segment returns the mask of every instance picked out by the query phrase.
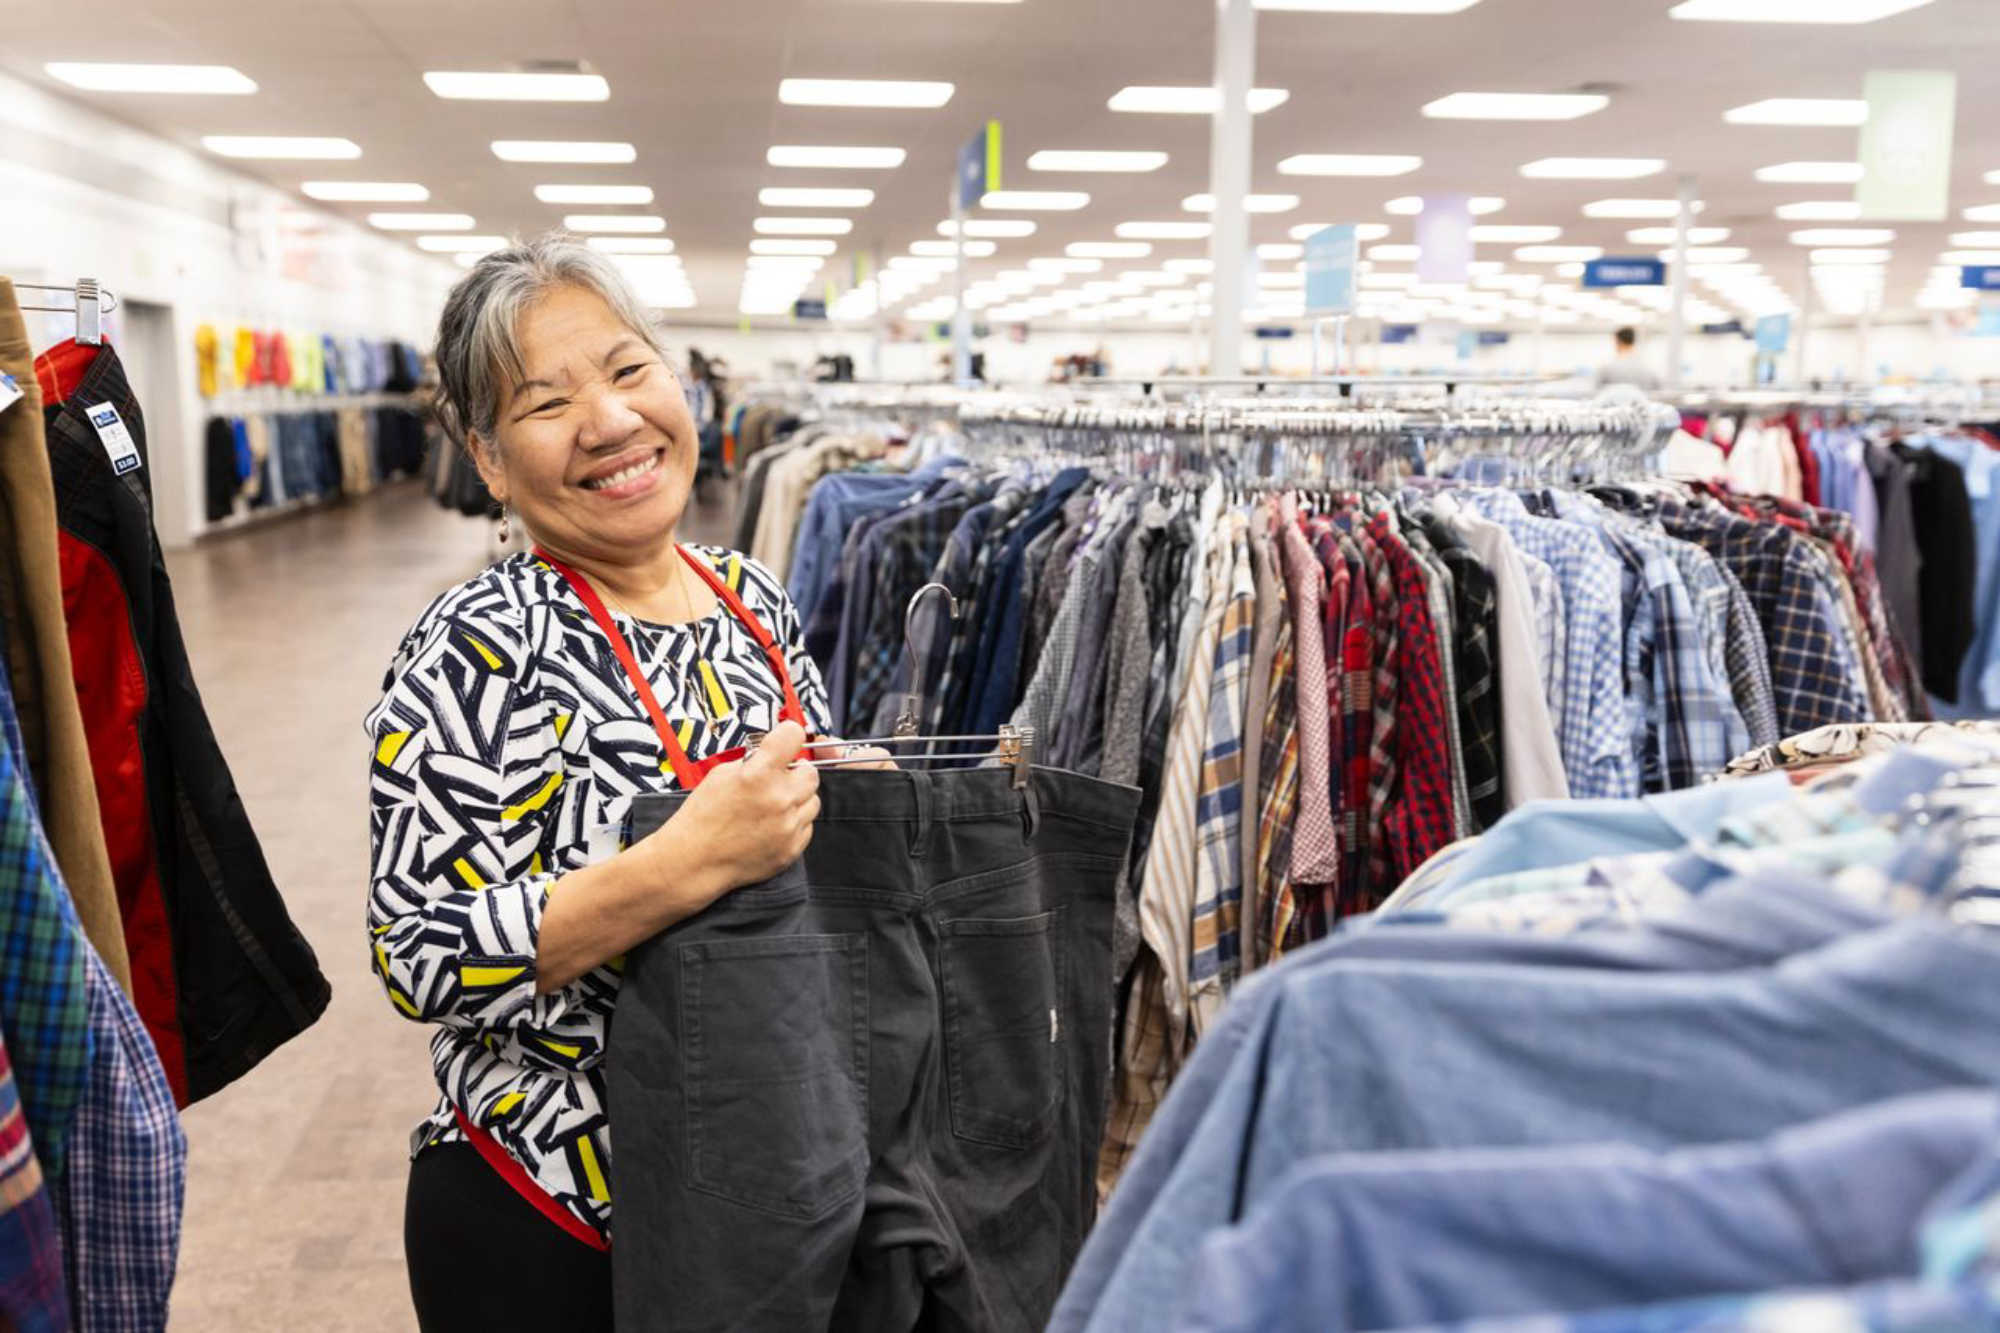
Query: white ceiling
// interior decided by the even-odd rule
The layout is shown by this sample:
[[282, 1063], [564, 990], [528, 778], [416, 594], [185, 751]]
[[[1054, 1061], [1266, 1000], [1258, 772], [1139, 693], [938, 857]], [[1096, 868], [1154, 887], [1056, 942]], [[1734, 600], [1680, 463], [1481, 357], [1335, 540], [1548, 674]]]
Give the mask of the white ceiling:
[[[1081, 240], [1110, 240], [1119, 221], [1196, 219], [1179, 201], [1207, 189], [1208, 122], [1202, 117], [1111, 113], [1105, 101], [1125, 84], [1205, 84], [1211, 75], [1212, 0], [1026, 0], [1018, 4], [901, 3], [896, 0], [571, 0], [319, 0], [275, 10], [234, 0], [71, 0], [11, 12], [0, 66], [192, 147], [206, 134], [342, 135], [364, 148], [355, 162], [241, 164], [290, 190], [306, 179], [415, 180], [431, 188], [427, 205], [332, 205], [355, 219], [380, 206], [472, 213], [480, 232], [535, 233], [580, 209], [536, 202], [532, 186], [553, 182], [649, 184], [691, 276], [702, 314], [733, 318], [753, 217], [781, 211], [758, 207], [759, 186], [867, 185], [878, 193], [826, 272], [845, 274], [849, 245], [892, 256], [938, 234], [956, 149], [990, 116], [1004, 123], [1006, 188], [1089, 190], [1093, 203], [1080, 213], [1030, 213], [1040, 231], [973, 265], [975, 279]], [[1253, 241], [1281, 241], [1301, 221], [1389, 222], [1393, 241], [1412, 241], [1412, 220], [1382, 211], [1393, 196], [1449, 191], [1505, 197], [1506, 207], [1481, 222], [1562, 226], [1561, 242], [1641, 254], [1624, 232], [1657, 223], [1585, 219], [1582, 205], [1609, 196], [1671, 197], [1679, 173], [1695, 175], [1706, 205], [1700, 225], [1726, 227], [1794, 298], [1805, 286], [1806, 249], [1787, 240], [1802, 225], [1773, 217], [1782, 202], [1851, 198], [1850, 187], [1760, 184], [1755, 169], [1787, 160], [1855, 159], [1858, 130], [1727, 125], [1725, 109], [1769, 97], [1858, 97], [1868, 69], [1945, 69], [1960, 75], [1951, 223], [1897, 224], [1885, 306], [1908, 309], [1951, 232], [2000, 228], [1961, 220], [1962, 209], [2000, 200], [2000, 85], [2000, 0], [1943, 0], [1872, 24], [1837, 26], [1674, 22], [1667, 0], [1484, 0], [1449, 17], [1260, 12], [1256, 84], [1291, 90], [1287, 103], [1256, 118], [1252, 190], [1302, 195], [1299, 210], [1252, 218]], [[425, 69], [499, 69], [539, 60], [583, 61], [610, 81], [611, 100], [592, 104], [454, 102], [434, 98], [419, 77]], [[89, 94], [53, 83], [41, 67], [58, 60], [214, 63], [237, 66], [261, 86], [251, 97]], [[1607, 84], [1609, 109], [1568, 123], [1427, 120], [1422, 105], [1455, 91], [1567, 92]], [[782, 77], [951, 80], [957, 93], [939, 110], [828, 109], [780, 105], [776, 89]], [[494, 138], [624, 139], [639, 149], [630, 167], [503, 164], [487, 148]], [[772, 144], [897, 145], [909, 153], [893, 171], [780, 170], [764, 164]], [[1029, 154], [1046, 149], [1161, 149], [1171, 160], [1152, 174], [1088, 176], [1027, 171]], [[1524, 180], [1519, 166], [1550, 155], [1664, 157], [1665, 174], [1627, 182]], [[1421, 154], [1421, 170], [1388, 180], [1280, 176], [1276, 163], [1295, 153]], [[1093, 277], [1207, 254], [1204, 240], [1155, 242], [1153, 256]], [[1550, 266], [1515, 264], [1512, 245], [1481, 245], [1478, 256], [1546, 276]]]

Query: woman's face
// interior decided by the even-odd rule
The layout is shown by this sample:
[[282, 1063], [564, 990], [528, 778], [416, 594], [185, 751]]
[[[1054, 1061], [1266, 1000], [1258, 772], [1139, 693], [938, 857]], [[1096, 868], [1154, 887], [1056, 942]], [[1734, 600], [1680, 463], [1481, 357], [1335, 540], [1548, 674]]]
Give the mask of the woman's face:
[[521, 383], [503, 387], [493, 440], [475, 439], [474, 457], [495, 499], [514, 508], [534, 537], [558, 554], [616, 563], [645, 560], [669, 540], [685, 506], [697, 464], [698, 436], [677, 377], [647, 342], [626, 325], [600, 296], [585, 287], [560, 287], [524, 311], [517, 329], [524, 371]]

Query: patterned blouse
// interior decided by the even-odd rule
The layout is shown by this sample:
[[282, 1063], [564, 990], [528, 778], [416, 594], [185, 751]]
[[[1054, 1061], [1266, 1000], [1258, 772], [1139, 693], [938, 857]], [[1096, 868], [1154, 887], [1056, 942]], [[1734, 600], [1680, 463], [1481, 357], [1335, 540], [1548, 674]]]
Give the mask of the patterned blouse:
[[[452, 1109], [489, 1131], [545, 1191], [601, 1234], [609, 1236], [609, 1143], [601, 1062], [620, 979], [618, 959], [544, 996], [534, 991], [539, 928], [550, 885], [560, 876], [617, 852], [631, 799], [638, 792], [670, 788], [675, 783], [660, 740], [600, 629], [559, 574], [526, 552], [504, 560], [434, 600], [405, 637], [388, 671], [382, 701], [370, 712], [372, 877], [368, 921], [374, 968], [398, 1012], [436, 1027], [431, 1046], [441, 1101], [413, 1137], [413, 1152], [462, 1137]], [[783, 698], [765, 655], [725, 606], [689, 625], [661, 626], [612, 612], [687, 753], [698, 760], [774, 727]], [[753, 560], [720, 548], [693, 546], [784, 648], [795, 689], [814, 733], [830, 731], [825, 686], [803, 648], [799, 615], [776, 576]]]

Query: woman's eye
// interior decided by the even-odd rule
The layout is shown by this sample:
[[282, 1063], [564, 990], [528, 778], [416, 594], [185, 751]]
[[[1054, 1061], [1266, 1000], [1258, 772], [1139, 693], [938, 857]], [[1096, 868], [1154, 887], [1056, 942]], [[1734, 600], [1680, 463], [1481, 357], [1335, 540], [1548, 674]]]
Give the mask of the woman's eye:
[[619, 368], [614, 375], [614, 381], [623, 382], [637, 375], [646, 368], [643, 362]]
[[561, 399], [551, 399], [538, 404], [530, 410], [530, 415], [546, 415], [567, 405], [567, 400]]

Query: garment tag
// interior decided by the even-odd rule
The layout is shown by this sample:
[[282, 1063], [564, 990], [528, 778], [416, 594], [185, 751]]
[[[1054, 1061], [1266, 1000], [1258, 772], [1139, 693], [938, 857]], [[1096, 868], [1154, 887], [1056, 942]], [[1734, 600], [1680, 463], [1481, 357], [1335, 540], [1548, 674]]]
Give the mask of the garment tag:
[[142, 460], [136, 445], [114, 405], [105, 403], [87, 409], [87, 415], [109, 455], [115, 474], [121, 476], [139, 468]]
[[0, 413], [5, 411], [23, 398], [24, 394], [13, 377], [5, 372], [0, 372]]

